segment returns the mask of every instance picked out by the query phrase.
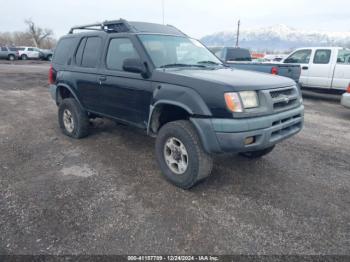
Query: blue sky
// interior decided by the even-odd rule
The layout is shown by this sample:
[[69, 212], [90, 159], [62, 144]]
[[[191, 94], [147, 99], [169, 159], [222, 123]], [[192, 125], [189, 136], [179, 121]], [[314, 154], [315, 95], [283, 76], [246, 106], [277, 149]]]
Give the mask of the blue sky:
[[[242, 27], [253, 28], [282, 24], [296, 28], [310, 30], [333, 31], [350, 31], [350, 1], [340, 0], [327, 1], [321, 0], [317, 1], [287, 0], [243, 0], [239, 1], [233, 0], [165, 0], [165, 23], [174, 25], [189, 35], [198, 38], [211, 33], [223, 30], [234, 29], [238, 19], [242, 20]], [[31, 18], [40, 26], [53, 29], [57, 37], [66, 33], [72, 25], [76, 25], [112, 19], [124, 18], [129, 20], [162, 23], [162, 0], [61, 0], [57, 1], [37, 0], [26, 1], [12, 0], [0, 0], [1, 10], [12, 10], [15, 6], [16, 12], [2, 12], [0, 18], [0, 32], [8, 31], [21, 30], [25, 28], [23, 21], [27, 18]]]

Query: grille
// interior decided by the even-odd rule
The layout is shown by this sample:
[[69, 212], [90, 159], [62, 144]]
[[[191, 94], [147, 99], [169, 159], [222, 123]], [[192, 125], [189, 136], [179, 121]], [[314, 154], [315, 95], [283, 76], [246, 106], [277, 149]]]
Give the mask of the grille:
[[293, 93], [293, 89], [286, 89], [284, 90], [270, 91], [270, 94], [272, 98], [277, 98], [283, 95], [288, 96], [292, 95]]
[[298, 95], [297, 91], [295, 87], [291, 87], [289, 88], [285, 88], [276, 90], [272, 90], [270, 91], [270, 95], [272, 100], [273, 110], [277, 112], [289, 109], [295, 106], [298, 102]]

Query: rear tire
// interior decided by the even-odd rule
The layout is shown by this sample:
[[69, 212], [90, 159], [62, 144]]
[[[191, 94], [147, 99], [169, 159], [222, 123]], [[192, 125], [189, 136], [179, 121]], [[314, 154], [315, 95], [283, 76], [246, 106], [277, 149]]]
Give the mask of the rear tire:
[[210, 175], [212, 169], [213, 163], [212, 157], [204, 151], [203, 147], [196, 131], [192, 124], [189, 121], [183, 120], [166, 123], [160, 130], [156, 138], [156, 143], [155, 147], [156, 151], [156, 159], [165, 178], [172, 183], [177, 186], [184, 189], [189, 189], [202, 180], [206, 178]]
[[9, 61], [14, 61], [15, 60], [15, 56], [13, 55], [9, 55], [8, 58]]
[[21, 55], [21, 60], [28, 60], [28, 56], [24, 54]]
[[244, 152], [240, 153], [241, 156], [252, 159], [257, 158], [259, 158], [270, 153], [271, 152], [272, 152], [275, 146], [271, 146], [271, 147], [266, 148], [262, 150], [248, 152]]
[[71, 98], [67, 98], [62, 101], [60, 105], [59, 104], [58, 117], [59, 125], [65, 135], [72, 137], [77, 139], [82, 138], [87, 136], [89, 131], [89, 119], [87, 114], [80, 106], [75, 99]]

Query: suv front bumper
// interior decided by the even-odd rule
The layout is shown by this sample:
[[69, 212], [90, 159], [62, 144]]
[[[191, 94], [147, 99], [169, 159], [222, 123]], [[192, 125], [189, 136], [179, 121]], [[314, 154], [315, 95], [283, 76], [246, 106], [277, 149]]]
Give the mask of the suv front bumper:
[[[299, 106], [299, 107], [286, 111], [271, 115], [251, 118], [237, 119], [221, 119], [199, 118], [191, 118], [191, 121], [195, 126], [199, 134], [205, 150], [209, 153], [240, 152], [254, 151], [264, 149], [269, 147], [300, 132], [303, 126], [304, 118], [304, 105]], [[252, 138], [253, 143], [247, 145], [245, 142], [247, 138]]]

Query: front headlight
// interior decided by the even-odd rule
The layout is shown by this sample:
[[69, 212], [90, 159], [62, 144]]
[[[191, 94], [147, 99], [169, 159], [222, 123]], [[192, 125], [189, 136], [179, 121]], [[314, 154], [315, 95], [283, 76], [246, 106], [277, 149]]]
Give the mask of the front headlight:
[[239, 92], [241, 98], [243, 103], [244, 108], [246, 109], [258, 107], [259, 103], [258, 102], [258, 97], [256, 91], [241, 91], [243, 92]]
[[258, 99], [257, 93], [254, 91], [242, 91], [237, 93], [235, 92], [225, 93], [225, 101], [228, 109], [233, 112], [243, 112], [243, 108], [246, 109], [258, 107], [259, 104]]

